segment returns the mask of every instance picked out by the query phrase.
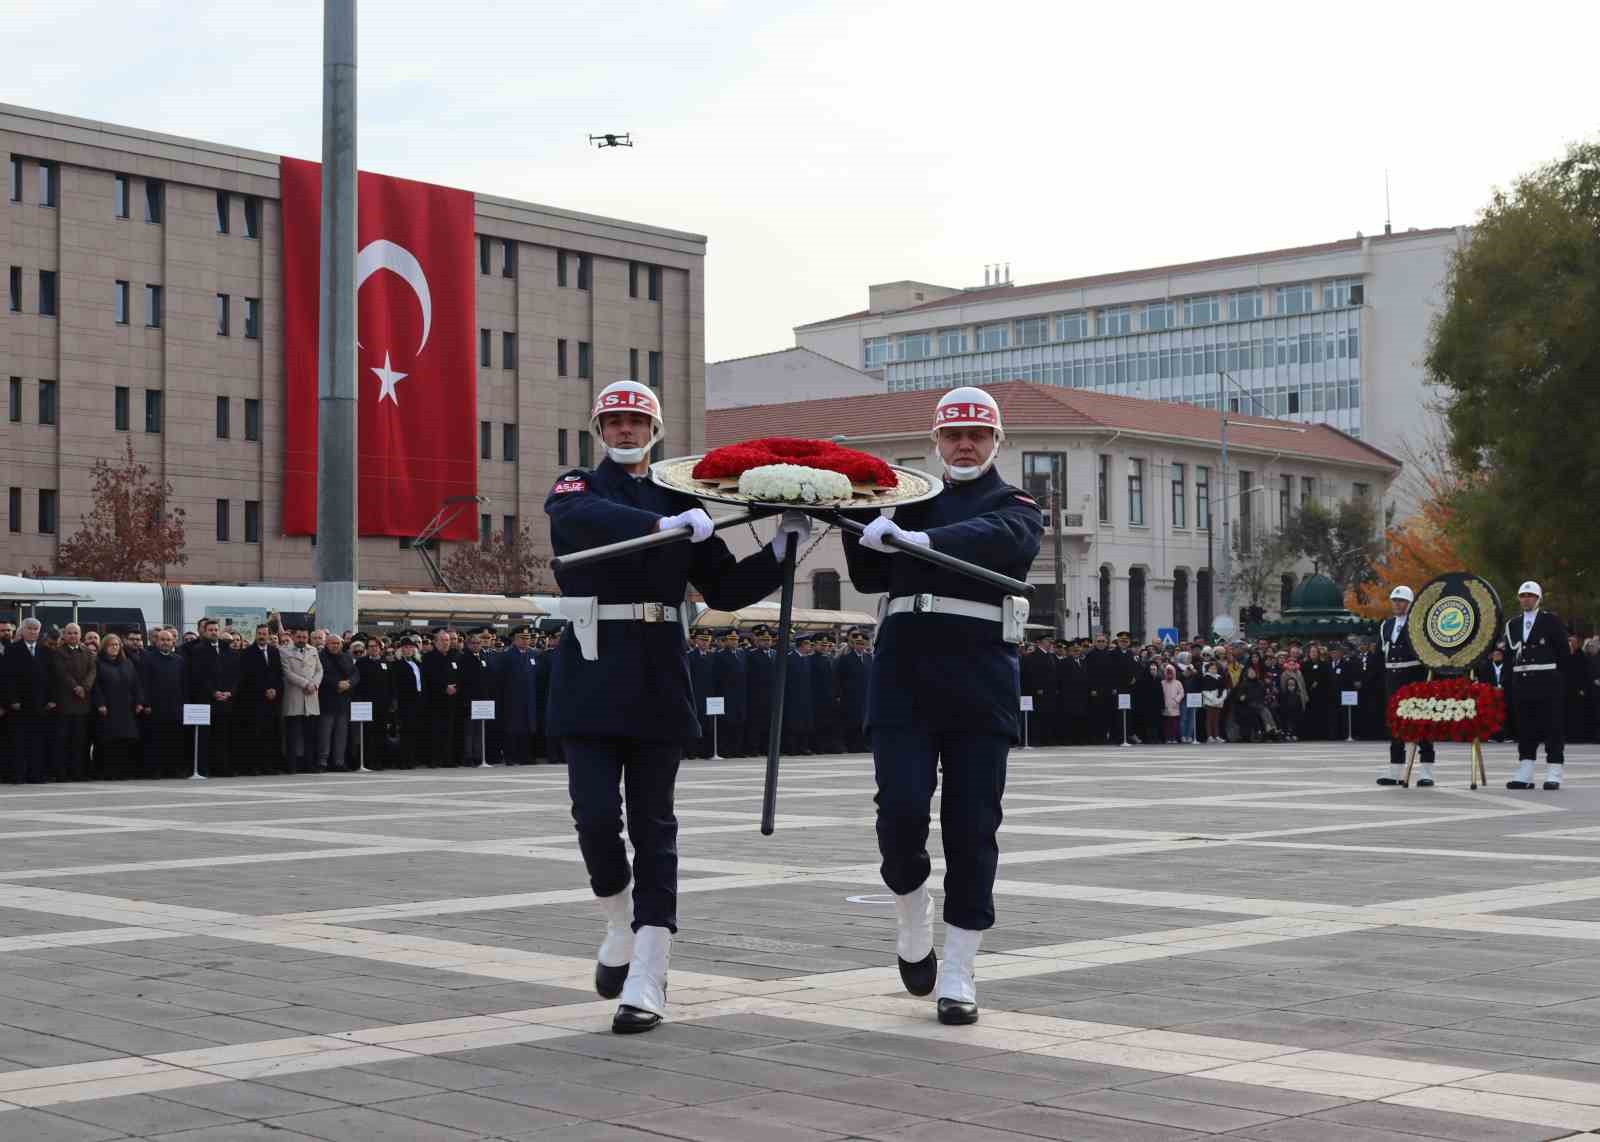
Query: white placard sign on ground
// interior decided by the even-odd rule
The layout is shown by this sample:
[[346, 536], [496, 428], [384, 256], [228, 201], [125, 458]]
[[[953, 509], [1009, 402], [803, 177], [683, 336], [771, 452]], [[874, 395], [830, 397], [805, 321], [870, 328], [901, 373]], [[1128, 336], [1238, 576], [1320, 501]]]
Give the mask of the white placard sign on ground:
[[1132, 698], [1131, 694], [1125, 693], [1118, 693], [1118, 710], [1131, 710], [1132, 706]]
[[714, 697], [707, 697], [705, 700], [705, 712], [707, 716], [721, 716], [725, 715], [725, 697], [718, 696]]
[[186, 726], [208, 726], [212, 723], [210, 716], [211, 712], [209, 704], [202, 703], [196, 704], [186, 704], [182, 708], [182, 724]]
[[1034, 712], [1034, 699], [1032, 695], [1023, 695], [1020, 699], [1021, 704], [1020, 707], [1023, 712]]
[[495, 716], [495, 700], [475, 700], [471, 702], [471, 711], [470, 716], [471, 720], [493, 720]]
[[369, 701], [351, 701], [350, 706], [350, 722], [355, 723], [366, 723], [373, 721], [373, 703]]
[[1359, 692], [1352, 690], [1343, 690], [1341, 693], [1341, 706], [1352, 707], [1358, 706]]
[[1198, 709], [1203, 707], [1203, 694], [1199, 692], [1189, 692], [1185, 696], [1187, 708]]

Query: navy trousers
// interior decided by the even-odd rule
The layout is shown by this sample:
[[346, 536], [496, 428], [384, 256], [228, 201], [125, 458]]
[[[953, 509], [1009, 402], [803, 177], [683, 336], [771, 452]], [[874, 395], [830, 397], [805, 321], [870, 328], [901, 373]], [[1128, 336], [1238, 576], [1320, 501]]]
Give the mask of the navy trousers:
[[946, 923], [970, 930], [987, 930], [994, 925], [993, 889], [999, 857], [996, 835], [1002, 819], [1002, 801], [1010, 739], [1007, 735], [925, 731], [904, 727], [874, 727], [871, 731], [877, 789], [877, 829], [883, 881], [897, 895], [912, 892], [927, 880], [931, 867], [927, 846], [932, 798], [938, 783], [941, 760], [944, 779], [939, 813], [946, 867], [943, 915]]
[[624, 804], [628, 837], [634, 847], [633, 881], [634, 927], [659, 926], [677, 932], [678, 828], [673, 802], [676, 775], [683, 752], [681, 744], [616, 737], [564, 737], [559, 739], [567, 764], [572, 813], [591, 887], [597, 897], [612, 896], [627, 887], [631, 877], [622, 835]]

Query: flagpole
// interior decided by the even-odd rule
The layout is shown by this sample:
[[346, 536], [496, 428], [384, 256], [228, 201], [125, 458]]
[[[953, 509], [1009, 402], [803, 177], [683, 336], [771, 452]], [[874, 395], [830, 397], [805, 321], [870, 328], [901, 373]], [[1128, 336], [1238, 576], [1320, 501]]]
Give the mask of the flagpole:
[[318, 625], [339, 632], [355, 629], [358, 574], [356, 464], [357, 411], [356, 302], [355, 277], [357, 203], [356, 0], [324, 0], [323, 134], [319, 301], [316, 595]]

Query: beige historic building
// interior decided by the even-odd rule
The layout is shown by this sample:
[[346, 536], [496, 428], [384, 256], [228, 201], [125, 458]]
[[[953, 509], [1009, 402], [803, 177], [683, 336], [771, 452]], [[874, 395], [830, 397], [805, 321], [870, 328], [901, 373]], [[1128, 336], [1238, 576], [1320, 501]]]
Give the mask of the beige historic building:
[[[0, 418], [0, 486], [5, 489], [0, 572], [46, 564], [89, 507], [90, 469], [94, 459], [119, 457], [130, 440], [136, 456], [171, 481], [187, 515], [188, 563], [173, 576], [191, 582], [311, 582], [311, 540], [280, 534], [284, 387], [278, 158], [274, 155], [0, 104], [0, 158], [6, 159], [6, 195], [0, 203], [0, 269], [6, 273], [6, 307], [0, 311], [0, 383], [4, 383], [5, 416]], [[480, 535], [526, 523], [546, 543], [542, 499], [561, 467], [593, 463], [587, 420], [595, 390], [629, 376], [659, 389], [666, 421], [665, 455], [700, 451], [704, 443], [704, 237], [478, 193], [476, 200], [476, 318], [480, 351], [478, 378]], [[404, 539], [369, 537], [360, 542], [360, 575], [366, 586], [427, 586], [423, 567]]]

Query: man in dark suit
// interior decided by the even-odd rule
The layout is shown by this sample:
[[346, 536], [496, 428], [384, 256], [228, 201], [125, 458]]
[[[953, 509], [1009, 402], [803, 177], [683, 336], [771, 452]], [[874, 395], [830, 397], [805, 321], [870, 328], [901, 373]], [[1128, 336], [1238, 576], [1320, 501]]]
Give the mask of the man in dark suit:
[[1080, 745], [1088, 740], [1090, 708], [1089, 688], [1085, 658], [1085, 644], [1080, 643], [1071, 647], [1059, 646], [1054, 677], [1054, 690], [1051, 696], [1057, 728], [1058, 745]]
[[1535, 581], [1524, 582], [1518, 590], [1521, 614], [1507, 621], [1504, 638], [1512, 655], [1514, 680], [1512, 695], [1516, 706], [1519, 766], [1512, 780], [1506, 783], [1509, 790], [1532, 790], [1538, 744], [1543, 741], [1546, 757], [1544, 790], [1559, 790], [1563, 778], [1566, 692], [1563, 676], [1570, 658], [1567, 630], [1559, 618], [1551, 612], [1541, 610], [1542, 590]]
[[317, 767], [319, 771], [340, 770], [346, 766], [350, 705], [359, 674], [352, 656], [345, 651], [342, 637], [330, 630], [319, 653], [322, 669], [322, 677], [319, 687], [319, 712], [317, 722]]
[[219, 625], [215, 618], [200, 619], [198, 626], [199, 637], [183, 647], [188, 704], [210, 704], [210, 726], [200, 727], [200, 755], [207, 775], [230, 776], [233, 772], [231, 749], [233, 700], [238, 687], [238, 662], [232, 647], [219, 638]]
[[1032, 711], [1024, 720], [1027, 729], [1025, 745], [1055, 745], [1057, 720], [1055, 716], [1053, 699], [1056, 667], [1053, 638], [1047, 635], [1020, 647], [1019, 662], [1021, 696], [1032, 698]]
[[13, 772], [18, 783], [35, 783], [50, 780], [50, 758], [56, 732], [55, 703], [51, 691], [51, 651], [40, 642], [41, 624], [31, 616], [20, 623], [17, 640], [12, 643], [0, 663], [4, 668], [4, 697], [9, 707], [7, 721], [11, 723], [14, 755]]
[[833, 754], [841, 751], [838, 730], [838, 703], [836, 663], [831, 635], [822, 631], [813, 640], [814, 651], [811, 658], [814, 737], [814, 748], [818, 754]]
[[782, 724], [782, 750], [787, 755], [811, 755], [814, 751], [813, 739], [814, 727], [813, 679], [810, 660], [813, 651], [811, 634], [802, 634], [796, 637], [788, 656], [788, 668]]
[[455, 713], [460, 702], [460, 667], [451, 657], [452, 639], [449, 631], [442, 628], [434, 631], [433, 648], [423, 655], [420, 663], [423, 683], [422, 699], [424, 726], [428, 750], [427, 764], [434, 767], [451, 767], [460, 764], [453, 747]]
[[[741, 743], [745, 740], [748, 711], [747, 694], [748, 685], [745, 655], [738, 647], [738, 633], [736, 628], [730, 628], [721, 634], [721, 648], [713, 655], [711, 696], [721, 696], [724, 700], [724, 711], [717, 729], [719, 751], [726, 757], [742, 757]], [[704, 707], [701, 706], [696, 715], [704, 719]]]
[[495, 701], [502, 756], [506, 765], [525, 765], [534, 763], [535, 742], [540, 732], [539, 712], [540, 676], [547, 673], [547, 662], [534, 654], [530, 647], [530, 631], [526, 625], [513, 628], [510, 646], [491, 660], [489, 683]]
[[[711, 757], [713, 751], [712, 732], [709, 719], [706, 715], [706, 698], [717, 694], [714, 679], [714, 661], [710, 648], [711, 636], [709, 631], [702, 629], [693, 632], [687, 658], [691, 687], [691, 693], [697, 716], [701, 719], [702, 735], [692, 749], [691, 756], [699, 758]], [[720, 730], [716, 742], [717, 750], [727, 756], [738, 756], [737, 747], [743, 743], [724, 742]]]
[[1477, 664], [1472, 671], [1473, 681], [1492, 686], [1503, 692], [1507, 705], [1506, 720], [1495, 734], [1491, 736], [1491, 740], [1502, 742], [1516, 736], [1512, 706], [1512, 683], [1513, 675], [1510, 664], [1506, 660], [1505, 643], [1497, 642], [1488, 657]]
[[1117, 740], [1117, 694], [1125, 672], [1120, 661], [1118, 652], [1110, 647], [1105, 632], [1095, 634], [1092, 648], [1086, 656], [1084, 662], [1089, 694], [1089, 743], [1096, 746], [1103, 745], [1112, 740]]
[[278, 771], [281, 767], [277, 754], [279, 701], [283, 688], [283, 674], [280, 654], [266, 623], [256, 625], [254, 644], [238, 654], [238, 689], [234, 702], [234, 716], [237, 731], [236, 752], [240, 773], [257, 774]]
[[364, 766], [369, 757], [375, 764], [379, 761], [387, 728], [391, 723], [394, 705], [393, 664], [382, 660], [381, 640], [372, 635], [356, 635], [352, 640], [351, 652], [357, 671], [356, 685], [351, 694], [352, 701], [372, 703], [371, 723], [351, 724], [350, 766]]
[[848, 648], [838, 660], [836, 670], [840, 703], [840, 721], [843, 729], [844, 749], [852, 754], [866, 752], [868, 745], [865, 727], [868, 685], [871, 668], [871, 657], [866, 633], [859, 628], [851, 628], [847, 634]]
[[746, 660], [746, 715], [747, 721], [744, 752], [751, 756], [766, 757], [769, 751], [769, 738], [771, 715], [771, 699], [775, 661], [772, 632], [763, 623], [752, 628], [753, 647]]
[[399, 656], [392, 671], [396, 708], [395, 722], [397, 734], [396, 766], [408, 769], [427, 759], [422, 756], [426, 743], [420, 740], [424, 732], [424, 685], [420, 662], [417, 655], [418, 641], [415, 636], [407, 636], [400, 641]]
[[138, 667], [144, 704], [141, 731], [146, 773], [161, 777], [187, 776], [193, 769], [182, 722], [182, 708], [188, 694], [184, 657], [176, 652], [176, 631], [164, 628], [156, 630], [152, 636], [152, 648], [141, 656]]

